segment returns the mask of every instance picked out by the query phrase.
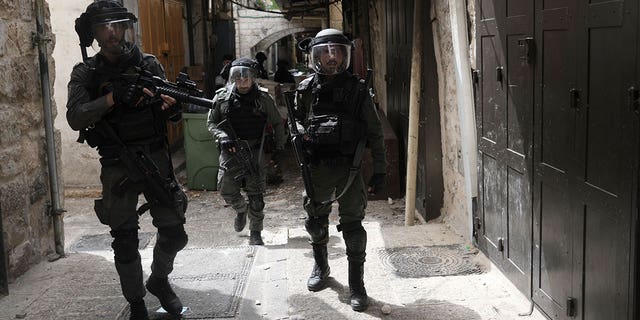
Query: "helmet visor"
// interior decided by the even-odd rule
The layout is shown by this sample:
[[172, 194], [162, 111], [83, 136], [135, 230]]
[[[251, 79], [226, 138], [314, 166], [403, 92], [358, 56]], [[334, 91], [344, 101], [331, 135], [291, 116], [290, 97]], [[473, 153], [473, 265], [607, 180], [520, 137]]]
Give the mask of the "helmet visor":
[[229, 82], [235, 82], [239, 80], [243, 80], [247, 79], [252, 80], [257, 77], [257, 73], [255, 69], [245, 66], [232, 66], [229, 72]]
[[230, 68], [228, 81], [227, 86], [231, 89], [235, 84], [235, 88], [242, 94], [247, 93], [253, 85], [254, 80], [257, 76], [257, 71], [253, 68], [245, 66], [234, 66]]
[[335, 75], [344, 72], [348, 67], [350, 63], [351, 46], [347, 44], [329, 43], [321, 43], [323, 44], [314, 45], [310, 51], [310, 62], [312, 67], [317, 73], [325, 75]]
[[136, 34], [133, 20], [127, 18], [108, 21], [98, 22], [91, 25], [92, 30], [91, 30], [95, 40], [92, 45], [93, 51], [107, 53], [113, 55], [125, 55], [129, 53], [136, 42]]

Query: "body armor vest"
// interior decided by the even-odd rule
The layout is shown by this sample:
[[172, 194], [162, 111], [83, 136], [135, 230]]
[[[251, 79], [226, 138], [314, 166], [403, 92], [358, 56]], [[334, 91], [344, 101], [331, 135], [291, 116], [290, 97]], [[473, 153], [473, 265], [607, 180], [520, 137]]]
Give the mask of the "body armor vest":
[[365, 137], [365, 124], [360, 115], [360, 102], [356, 79], [349, 78], [341, 87], [312, 88], [312, 103], [307, 122], [308, 126], [307, 130], [313, 141], [313, 151], [316, 156], [323, 158], [341, 156], [353, 156], [358, 142]]
[[262, 111], [258, 103], [259, 92], [254, 101], [242, 101], [232, 94], [225, 100], [221, 106], [225, 117], [230, 121], [231, 125], [239, 139], [246, 140], [260, 139], [263, 135], [267, 117], [266, 113]]
[[[157, 105], [149, 104], [149, 105], [133, 107], [122, 105], [115, 105], [112, 111], [105, 115], [101, 121], [107, 122], [114, 130], [121, 141], [128, 145], [142, 145], [157, 144], [165, 139], [166, 131], [166, 120], [160, 115], [160, 111]], [[100, 130], [100, 126], [98, 123], [95, 128], [87, 129], [84, 137], [89, 145], [93, 147], [97, 147], [100, 155], [104, 158], [109, 158], [117, 156], [119, 149], [116, 142], [112, 140], [109, 136]], [[94, 99], [109, 93], [113, 90], [112, 83], [116, 69], [102, 72], [101, 67], [97, 67], [93, 72], [91, 84], [88, 87]], [[140, 67], [134, 67], [132, 66], [121, 72], [122, 74], [139, 72], [139, 68], [145, 68], [145, 61], [143, 60]]]

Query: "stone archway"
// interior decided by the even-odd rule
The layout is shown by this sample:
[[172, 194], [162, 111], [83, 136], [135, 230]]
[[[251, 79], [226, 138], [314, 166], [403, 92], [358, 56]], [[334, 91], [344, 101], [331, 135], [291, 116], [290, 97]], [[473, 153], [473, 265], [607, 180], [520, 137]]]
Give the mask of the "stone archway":
[[290, 35], [303, 32], [307, 32], [318, 31], [320, 28], [300, 27], [295, 28], [289, 28], [277, 31], [272, 33], [265, 37], [254, 45], [251, 49], [252, 55], [257, 52], [264, 51], [272, 45], [277, 41], [282, 38]]

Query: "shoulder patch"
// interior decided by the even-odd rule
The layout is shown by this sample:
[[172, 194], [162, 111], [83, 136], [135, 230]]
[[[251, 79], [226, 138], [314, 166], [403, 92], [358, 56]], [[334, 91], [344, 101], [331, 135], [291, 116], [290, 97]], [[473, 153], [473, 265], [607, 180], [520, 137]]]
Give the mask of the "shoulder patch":
[[258, 90], [263, 92], [268, 93], [269, 91], [268, 89], [264, 87], [258, 86]]

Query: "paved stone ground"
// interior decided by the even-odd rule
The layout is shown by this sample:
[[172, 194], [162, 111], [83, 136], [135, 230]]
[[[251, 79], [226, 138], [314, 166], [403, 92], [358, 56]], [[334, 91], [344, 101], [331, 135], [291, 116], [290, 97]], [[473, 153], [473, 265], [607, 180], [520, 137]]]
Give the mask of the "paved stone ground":
[[[516, 319], [545, 319], [536, 309], [531, 316], [518, 316], [529, 311], [530, 303], [480, 252], [443, 224], [433, 223], [404, 227], [403, 200], [369, 202], [365, 224], [368, 234], [367, 261], [365, 265], [365, 282], [371, 301], [371, 307], [364, 313], [353, 312], [348, 304], [347, 263], [341, 234], [335, 230], [336, 219], [335, 210], [331, 217], [329, 252], [331, 279], [329, 287], [319, 292], [308, 292], [305, 283], [314, 262], [303, 225], [305, 216], [301, 206], [302, 183], [296, 171], [285, 171], [285, 182], [277, 187], [270, 187], [266, 195], [264, 245], [247, 250], [248, 231], [233, 232], [233, 210], [225, 206], [217, 192], [189, 191], [189, 205], [186, 228], [190, 238], [187, 248], [177, 256], [174, 276], [177, 291], [186, 293], [182, 302], [192, 310], [184, 315], [191, 319], [212, 304], [222, 304], [236, 298], [235, 319]], [[67, 257], [51, 262], [41, 262], [9, 286], [10, 295], [0, 299], [0, 319], [126, 319], [126, 303], [120, 294], [117, 275], [113, 266], [113, 253], [108, 250], [83, 251], [73, 252], [69, 250]], [[388, 253], [412, 247], [424, 248], [445, 245], [459, 245], [464, 250], [461, 258], [469, 260], [482, 271], [468, 275], [421, 277], [405, 277], [388, 260]], [[84, 236], [106, 234], [109, 229], [98, 223], [93, 212], [93, 197], [100, 193], [75, 190], [65, 200], [65, 242], [68, 249]], [[249, 272], [236, 282], [245, 281], [237, 293], [230, 282], [218, 286], [212, 281], [206, 289], [180, 282], [180, 275], [202, 276], [211, 275], [208, 279], [228, 279], [225, 275], [238, 274], [238, 264], [222, 262], [229, 258], [223, 248], [251, 260]], [[141, 252], [145, 274], [149, 275], [152, 249], [154, 238]], [[155, 232], [148, 215], [141, 217], [141, 232]], [[160, 304], [149, 294], [146, 298], [148, 307], [153, 311]], [[208, 254], [197, 256], [197, 261], [192, 259], [196, 250], [208, 250]]]

